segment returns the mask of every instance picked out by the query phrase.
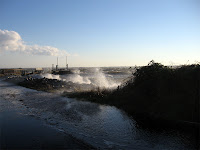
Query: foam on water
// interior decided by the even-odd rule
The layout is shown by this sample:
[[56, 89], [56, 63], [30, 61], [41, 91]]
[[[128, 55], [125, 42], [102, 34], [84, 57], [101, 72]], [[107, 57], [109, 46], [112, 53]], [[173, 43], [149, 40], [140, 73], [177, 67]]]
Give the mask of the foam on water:
[[50, 79], [54, 79], [61, 80], [67, 82], [72, 82], [78, 84], [91, 84], [97, 86], [95, 87], [104, 88], [108, 88], [110, 89], [115, 88], [120, 85], [120, 82], [115, 81], [113, 76], [112, 75], [108, 75], [106, 76], [100, 68], [92, 68], [94, 69], [90, 69], [90, 73], [88, 74], [82, 74], [80, 70], [79, 69], [73, 70], [73, 74], [65, 75], [55, 75], [47, 73], [45, 74], [41, 74], [39, 78], [43, 78], [44, 77]]
[[44, 78], [53, 79], [62, 80], [59, 75], [55, 75], [47, 73], [39, 75], [42, 77], [40, 78], [46, 77]]

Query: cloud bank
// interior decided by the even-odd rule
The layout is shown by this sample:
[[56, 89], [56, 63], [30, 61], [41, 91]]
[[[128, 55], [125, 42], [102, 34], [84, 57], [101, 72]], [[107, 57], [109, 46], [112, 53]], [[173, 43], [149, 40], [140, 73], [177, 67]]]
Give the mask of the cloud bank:
[[38, 55], [55, 56], [60, 56], [67, 55], [67, 52], [63, 50], [60, 50], [57, 48], [49, 46], [29, 45], [26, 45], [24, 41], [23, 41], [21, 37], [18, 33], [14, 31], [2, 30], [0, 28], [0, 53], [3, 52], [18, 52], [33, 55]]

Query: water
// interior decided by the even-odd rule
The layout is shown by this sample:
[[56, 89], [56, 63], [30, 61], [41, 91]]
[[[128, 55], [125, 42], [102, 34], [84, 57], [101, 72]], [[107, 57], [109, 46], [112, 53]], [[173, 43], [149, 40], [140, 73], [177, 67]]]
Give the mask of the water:
[[[13, 110], [7, 110], [0, 113], [0, 149], [54, 149], [88, 149], [87, 145], [78, 141], [78, 143], [75, 139], [68, 135], [53, 129], [50, 127], [46, 126], [39, 120], [34, 117], [23, 115], [19, 109], [17, 110], [13, 108], [11, 109]], [[8, 102], [6, 103], [4, 100], [4, 106], [8, 106], [13, 105]]]
[[[155, 150], [172, 149], [176, 150], [183, 149], [195, 149], [193, 143], [191, 136], [180, 131], [165, 129], [159, 131], [141, 128], [134, 119], [129, 117], [122, 111], [114, 107], [96, 104], [94, 103], [79, 101], [65, 97], [62, 97], [58, 94], [48, 93], [25, 88], [14, 85], [6, 82], [0, 81], [0, 112], [9, 109], [7, 105], [3, 105], [5, 101], [10, 102], [12, 106], [20, 109], [24, 109], [23, 113], [27, 115], [33, 116], [41, 120], [47, 125], [60, 131], [65, 133], [70, 134], [78, 139], [90, 144], [95, 147], [102, 149], [140, 149]], [[109, 83], [109, 75], [116, 76], [115, 81], [112, 77], [112, 83], [116, 83], [120, 80], [123, 80], [122, 75], [104, 70], [103, 77]], [[85, 75], [93, 84], [98, 82], [92, 82], [92, 78], [95, 76], [91, 73], [85, 73], [77, 73], [82, 77]], [[67, 80], [67, 78], [59, 77], [59, 78]], [[131, 74], [125, 74], [125, 76], [129, 76]]]
[[[43, 77], [51, 79], [55, 79], [64, 81], [68, 83], [70, 82], [76, 85], [73, 86], [79, 87], [80, 89], [80, 85], [84, 85], [84, 87], [90, 87], [90, 88], [86, 90], [91, 90], [95, 87], [101, 88], [102, 89], [106, 88], [107, 89], [112, 89], [116, 88], [123, 82], [128, 78], [132, 76], [132, 71], [133, 73], [134, 69], [124, 68], [73, 68], [72, 70], [73, 74], [63, 75], [53, 75], [49, 73], [47, 73], [40, 75], [34, 75], [31, 77], [36, 78], [43, 78]], [[81, 88], [81, 92], [82, 91], [86, 88]]]

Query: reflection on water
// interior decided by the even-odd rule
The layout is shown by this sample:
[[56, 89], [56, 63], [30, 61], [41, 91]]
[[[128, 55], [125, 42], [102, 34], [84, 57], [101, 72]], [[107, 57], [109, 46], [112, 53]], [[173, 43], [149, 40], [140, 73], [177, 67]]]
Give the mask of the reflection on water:
[[[33, 115], [38, 118], [44, 121], [46, 124], [63, 132], [68, 133], [79, 139], [81, 139], [86, 142], [92, 145], [103, 149], [107, 148], [122, 149], [153, 149], [151, 150], [160, 149], [194, 149], [192, 144], [190, 136], [182, 132], [171, 130], [163, 130], [158, 132], [138, 127], [137, 122], [131, 118], [128, 117], [125, 113], [114, 107], [101, 105], [88, 102], [77, 101], [77, 100], [64, 97], [60, 97], [59, 95], [49, 93], [41, 92], [17, 86], [12, 86], [8, 83], [0, 82], [0, 88], [1, 86], [0, 95], [0, 110], [1, 112], [9, 108], [4, 108], [4, 101], [10, 102], [12, 106], [18, 109], [25, 109], [24, 113], [29, 115]], [[13, 109], [12, 107], [9, 109]]]

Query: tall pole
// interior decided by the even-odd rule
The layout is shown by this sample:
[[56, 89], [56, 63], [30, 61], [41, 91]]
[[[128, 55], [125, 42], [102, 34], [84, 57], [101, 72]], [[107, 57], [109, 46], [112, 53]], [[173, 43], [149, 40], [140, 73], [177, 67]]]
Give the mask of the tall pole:
[[66, 69], [68, 70], [67, 58], [67, 55], [66, 58]]
[[56, 72], [58, 69], [58, 56], [57, 59]]

